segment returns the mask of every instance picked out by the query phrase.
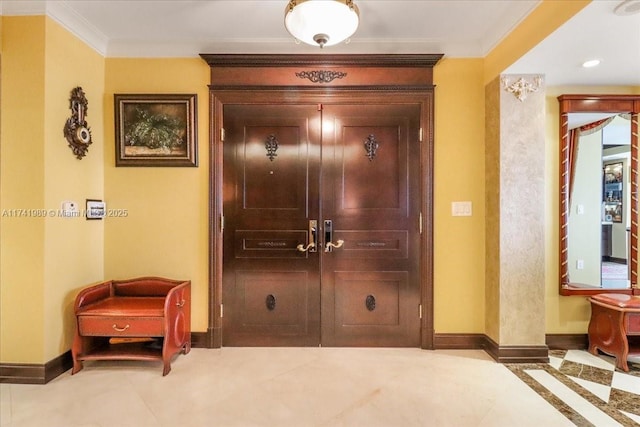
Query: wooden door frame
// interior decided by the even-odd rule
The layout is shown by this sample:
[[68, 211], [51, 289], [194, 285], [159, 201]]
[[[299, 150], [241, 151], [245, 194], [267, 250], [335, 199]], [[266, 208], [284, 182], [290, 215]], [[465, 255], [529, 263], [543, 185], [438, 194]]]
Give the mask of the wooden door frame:
[[[271, 104], [314, 103], [335, 103], [352, 104], [356, 101], [365, 102], [411, 103], [420, 105], [421, 150], [420, 183], [422, 226], [419, 261], [422, 314], [420, 347], [424, 349], [434, 349], [433, 304], [433, 218], [434, 106], [433, 67], [443, 55], [207, 55], [201, 57], [211, 66], [211, 80], [209, 101], [210, 123], [209, 194], [209, 289], [208, 326], [204, 346], [211, 348], [222, 347], [222, 335], [223, 213], [223, 107], [229, 103]], [[309, 67], [322, 67], [318, 70], [308, 70]]]

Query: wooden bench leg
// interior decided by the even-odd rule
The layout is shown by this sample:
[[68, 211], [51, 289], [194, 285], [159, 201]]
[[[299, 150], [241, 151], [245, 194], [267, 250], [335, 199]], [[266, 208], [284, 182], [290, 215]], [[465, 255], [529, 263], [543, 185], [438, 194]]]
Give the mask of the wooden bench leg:
[[77, 332], [76, 334], [72, 345], [72, 351], [73, 367], [71, 373], [72, 375], [78, 372], [83, 369], [82, 361], [78, 360], [77, 356], [83, 351], [83, 341]]
[[597, 356], [598, 349], [616, 358], [616, 367], [628, 372], [627, 358], [629, 350], [627, 337], [624, 332], [623, 322], [624, 320], [624, 313], [618, 310], [610, 309], [596, 304], [592, 304], [592, 313], [589, 325], [588, 333], [589, 337], [589, 352]]
[[71, 373], [72, 375], [77, 373], [78, 372], [83, 369], [83, 363], [76, 360], [74, 360], [73, 363], [73, 367]]
[[171, 371], [170, 360], [165, 360], [163, 361], [164, 367], [163, 372], [163, 376], [166, 376]]

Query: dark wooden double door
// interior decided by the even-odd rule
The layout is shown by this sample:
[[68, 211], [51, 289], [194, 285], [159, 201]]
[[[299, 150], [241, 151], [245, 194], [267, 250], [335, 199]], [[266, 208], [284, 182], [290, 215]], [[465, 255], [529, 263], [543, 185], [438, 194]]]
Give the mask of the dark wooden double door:
[[387, 105], [366, 103], [357, 105], [306, 104], [272, 105], [226, 104], [223, 110], [224, 146], [223, 199], [224, 229], [222, 301], [224, 305], [222, 343], [229, 346], [420, 346], [420, 160], [420, 105], [411, 103]]

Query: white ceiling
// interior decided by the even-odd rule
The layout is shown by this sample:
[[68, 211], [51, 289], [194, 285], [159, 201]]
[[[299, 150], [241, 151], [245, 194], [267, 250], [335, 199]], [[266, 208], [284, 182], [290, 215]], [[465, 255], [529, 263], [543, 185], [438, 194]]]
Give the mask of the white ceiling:
[[[103, 55], [109, 57], [193, 57], [203, 53], [320, 53], [319, 48], [296, 43], [284, 28], [284, 10], [288, 0], [127, 0], [0, 0], [0, 12], [4, 15], [47, 14], [67, 28]], [[322, 53], [444, 53], [446, 57], [484, 57], [539, 4], [540, 0], [425, 0], [354, 0], [360, 9], [361, 25], [349, 43], [323, 49]], [[628, 16], [618, 16], [612, 12], [622, 0], [595, 0], [573, 18], [504, 72], [511, 74], [544, 74], [547, 86], [564, 85], [640, 85], [640, 13]], [[586, 59], [599, 58], [603, 63], [594, 69], [584, 69], [580, 66]]]
[[[527, 73], [539, 67], [546, 75], [547, 85], [627, 85], [640, 86], [640, 13], [624, 16], [615, 15], [614, 10], [622, 1], [618, 0], [597, 0], [592, 2], [585, 8], [535, 47], [504, 72], [516, 74]], [[582, 68], [583, 61], [598, 58], [602, 64], [593, 68]], [[640, 1], [634, 0], [633, 7], [640, 12]]]

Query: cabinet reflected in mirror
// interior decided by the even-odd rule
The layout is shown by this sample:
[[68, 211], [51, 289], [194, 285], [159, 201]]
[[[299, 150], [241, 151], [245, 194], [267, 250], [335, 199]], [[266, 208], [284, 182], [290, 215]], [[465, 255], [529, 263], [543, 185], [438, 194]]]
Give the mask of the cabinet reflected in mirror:
[[582, 295], [603, 292], [640, 293], [637, 287], [638, 267], [637, 250], [638, 234], [638, 113], [640, 109], [640, 96], [630, 95], [563, 95], [558, 98], [560, 105], [560, 293], [564, 295]]

